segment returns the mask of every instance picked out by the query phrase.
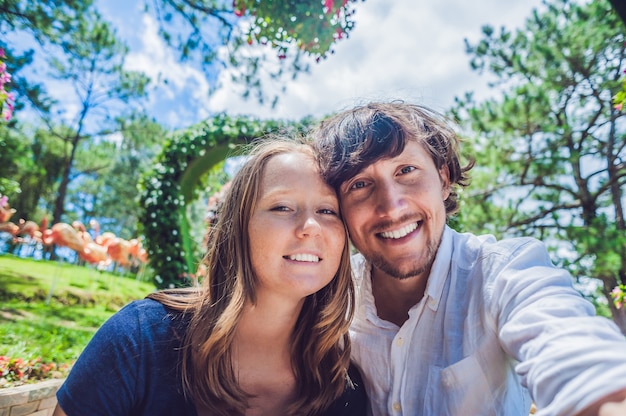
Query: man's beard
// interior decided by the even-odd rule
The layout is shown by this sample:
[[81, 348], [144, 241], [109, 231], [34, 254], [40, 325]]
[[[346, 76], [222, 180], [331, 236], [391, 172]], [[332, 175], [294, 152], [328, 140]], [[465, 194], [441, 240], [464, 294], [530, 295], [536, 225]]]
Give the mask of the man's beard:
[[371, 256], [365, 256], [370, 263], [376, 268], [396, 279], [402, 280], [417, 276], [427, 272], [429, 273], [435, 259], [439, 245], [440, 245], [442, 238], [440, 237], [437, 241], [429, 240], [427, 243], [425, 256], [422, 260], [416, 261], [407, 272], [403, 272], [394, 264], [387, 262], [382, 255], [375, 253], [371, 253]]

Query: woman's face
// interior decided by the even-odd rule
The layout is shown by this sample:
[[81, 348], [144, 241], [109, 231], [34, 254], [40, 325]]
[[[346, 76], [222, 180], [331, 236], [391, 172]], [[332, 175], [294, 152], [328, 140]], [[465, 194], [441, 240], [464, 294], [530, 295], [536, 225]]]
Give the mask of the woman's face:
[[275, 155], [267, 162], [262, 178], [257, 205], [251, 216], [248, 228], [252, 266], [257, 280], [257, 297], [268, 296], [299, 301], [327, 285], [337, 272], [346, 239], [345, 229], [339, 214], [339, 205], [335, 192], [322, 181], [312, 157], [298, 152]]

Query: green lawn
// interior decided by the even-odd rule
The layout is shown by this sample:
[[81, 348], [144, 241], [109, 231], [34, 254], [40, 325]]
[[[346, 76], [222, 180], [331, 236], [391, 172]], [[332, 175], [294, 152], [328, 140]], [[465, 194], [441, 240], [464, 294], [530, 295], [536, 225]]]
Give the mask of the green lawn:
[[[47, 261], [18, 258], [10, 255], [0, 255], [0, 357], [8, 357], [12, 359], [33, 360], [39, 359], [44, 363], [53, 363], [57, 366], [70, 365], [78, 356], [99, 326], [122, 306], [133, 300], [142, 298], [156, 289], [152, 284], [105, 272], [100, 272], [92, 268]], [[8, 367], [0, 363], [0, 380]]]

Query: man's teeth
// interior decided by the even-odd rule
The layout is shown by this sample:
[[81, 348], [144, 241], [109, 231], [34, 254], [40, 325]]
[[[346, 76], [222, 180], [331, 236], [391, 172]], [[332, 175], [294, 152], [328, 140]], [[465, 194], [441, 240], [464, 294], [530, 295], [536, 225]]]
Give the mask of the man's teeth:
[[316, 256], [311, 254], [293, 254], [295, 255], [290, 255], [288, 258], [291, 260], [297, 261], [308, 262], [318, 262], [320, 261], [319, 257]]
[[411, 223], [397, 230], [384, 232], [380, 234], [383, 238], [399, 239], [407, 235], [413, 231], [418, 227], [418, 223]]

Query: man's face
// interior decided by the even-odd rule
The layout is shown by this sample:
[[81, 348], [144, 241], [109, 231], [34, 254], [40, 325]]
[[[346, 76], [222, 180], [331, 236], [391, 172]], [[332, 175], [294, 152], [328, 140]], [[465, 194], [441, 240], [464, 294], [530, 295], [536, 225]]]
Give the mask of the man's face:
[[339, 191], [343, 215], [348, 227], [352, 243], [379, 270], [395, 278], [402, 279], [414, 276], [428, 276], [441, 240], [446, 218], [444, 202], [450, 194], [447, 168], [437, 169], [430, 155], [422, 145], [414, 141], [408, 141], [402, 153], [396, 157], [380, 160], [366, 167], [359, 173], [342, 184]]

